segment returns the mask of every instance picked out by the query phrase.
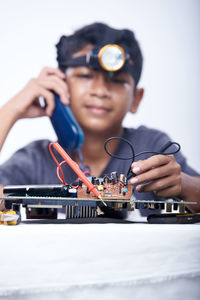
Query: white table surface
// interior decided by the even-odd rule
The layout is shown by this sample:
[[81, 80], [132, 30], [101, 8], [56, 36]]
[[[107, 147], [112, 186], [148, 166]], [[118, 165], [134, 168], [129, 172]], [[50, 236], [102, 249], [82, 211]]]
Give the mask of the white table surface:
[[67, 224], [59, 223], [43, 224], [28, 221], [17, 226], [0, 226], [0, 299], [13, 300], [35, 299], [39, 300], [48, 299], [73, 299], [78, 300], [101, 299], [132, 299], [136, 300], [145, 299], [161, 300], [182, 299], [200, 299], [200, 224], [178, 225], [124, 224]]

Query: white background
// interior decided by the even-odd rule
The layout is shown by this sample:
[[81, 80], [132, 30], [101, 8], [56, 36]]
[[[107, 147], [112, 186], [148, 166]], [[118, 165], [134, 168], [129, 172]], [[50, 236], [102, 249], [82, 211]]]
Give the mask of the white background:
[[[0, 13], [0, 106], [4, 103], [22, 88], [31, 77], [35, 77], [43, 66], [56, 66], [56, 56], [55, 45], [62, 34], [69, 34], [83, 25], [97, 21], [104, 22], [116, 28], [128, 28], [133, 29], [141, 45], [144, 57], [144, 69], [140, 86], [145, 88], [145, 96], [137, 115], [128, 115], [125, 121], [125, 125], [136, 127], [142, 124], [166, 131], [173, 139], [181, 144], [183, 153], [187, 156], [191, 166], [200, 171], [199, 138], [199, 122], [200, 105], [199, 92], [200, 62], [199, 58], [200, 48], [200, 0], [194, 0], [103, 0], [99, 1], [91, 0], [78, 1], [58, 0], [14, 0], [1, 0]], [[43, 138], [55, 139], [55, 135], [47, 118], [31, 120], [21, 120], [17, 122], [11, 131], [3, 148], [0, 158], [0, 163], [6, 160], [15, 150], [33, 140]]]

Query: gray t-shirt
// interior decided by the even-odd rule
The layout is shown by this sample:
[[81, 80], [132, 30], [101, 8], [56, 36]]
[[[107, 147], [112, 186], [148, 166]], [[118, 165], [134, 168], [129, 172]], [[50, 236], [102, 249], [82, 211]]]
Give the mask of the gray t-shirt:
[[[56, 184], [61, 182], [57, 179], [56, 169], [57, 167], [51, 156], [48, 148], [50, 141], [48, 140], [37, 140], [20, 149], [7, 161], [0, 166], [0, 183], [4, 185], [49, 184]], [[124, 128], [123, 131], [122, 137], [130, 141], [134, 148], [136, 154], [145, 151], [159, 151], [164, 144], [171, 139], [163, 132], [153, 129], [148, 128], [144, 126], [140, 126], [138, 129], [128, 128]], [[132, 160], [122, 160], [111, 158], [108, 164], [102, 173], [101, 177], [114, 171], [121, 173], [127, 174]], [[183, 172], [192, 175], [200, 175], [194, 170], [188, 166], [185, 157], [180, 152], [175, 155], [176, 160], [181, 166]], [[76, 174], [66, 164], [62, 167], [66, 182], [70, 184], [76, 180]], [[120, 141], [115, 154], [127, 157], [127, 156], [131, 156], [130, 148], [125, 143]], [[142, 193], [134, 192], [135, 197], [138, 199], [159, 199], [152, 193]], [[143, 155], [134, 160], [135, 161], [149, 157], [151, 155]], [[63, 159], [58, 156], [59, 162]], [[71, 157], [73, 155], [68, 152]]]

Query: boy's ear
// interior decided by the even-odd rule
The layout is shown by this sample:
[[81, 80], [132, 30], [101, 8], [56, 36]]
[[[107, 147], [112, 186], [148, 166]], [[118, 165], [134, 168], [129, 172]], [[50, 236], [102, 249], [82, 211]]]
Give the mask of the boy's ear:
[[134, 94], [132, 106], [129, 111], [132, 113], [136, 113], [138, 109], [139, 106], [144, 94], [144, 90], [143, 88], [139, 88], [138, 90], [137, 88]]

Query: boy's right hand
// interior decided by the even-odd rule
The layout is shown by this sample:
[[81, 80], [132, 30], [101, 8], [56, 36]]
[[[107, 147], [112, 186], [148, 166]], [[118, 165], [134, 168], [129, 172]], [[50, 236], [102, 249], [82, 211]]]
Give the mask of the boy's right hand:
[[[44, 67], [37, 78], [31, 79], [25, 87], [15, 96], [7, 103], [12, 107], [16, 114], [16, 119], [27, 118], [33, 118], [43, 116], [51, 116], [53, 112], [55, 105], [53, 91], [59, 95], [60, 99], [63, 104], [68, 105], [69, 103], [69, 99], [68, 88], [65, 79], [65, 74], [60, 71], [60, 70], [56, 68]], [[46, 102], [45, 108], [42, 108], [39, 103], [38, 99], [41, 95], [44, 98]]]

